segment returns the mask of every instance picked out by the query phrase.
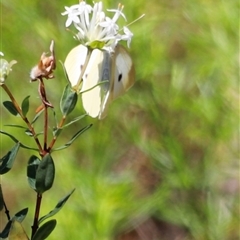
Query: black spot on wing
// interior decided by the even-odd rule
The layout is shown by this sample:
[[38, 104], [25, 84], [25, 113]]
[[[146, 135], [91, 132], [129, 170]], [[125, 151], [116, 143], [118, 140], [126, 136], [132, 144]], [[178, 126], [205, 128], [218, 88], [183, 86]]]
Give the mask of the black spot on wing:
[[121, 72], [118, 76], [118, 82], [120, 82], [121, 81], [123, 76]]

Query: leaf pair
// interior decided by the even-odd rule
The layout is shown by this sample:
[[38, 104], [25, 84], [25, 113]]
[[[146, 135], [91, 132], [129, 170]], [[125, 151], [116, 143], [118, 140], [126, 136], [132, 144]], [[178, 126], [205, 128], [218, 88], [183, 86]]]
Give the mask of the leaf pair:
[[54, 162], [50, 154], [46, 154], [41, 160], [37, 157], [33, 155], [34, 156], [31, 156], [28, 162], [27, 170], [27, 174], [28, 180], [30, 187], [34, 189], [37, 192], [41, 194], [51, 188], [53, 184], [55, 175], [55, 167]]
[[[3, 104], [4, 106], [12, 115], [17, 116], [19, 113], [18, 109], [15, 106], [11, 101], [4, 101]], [[27, 96], [27, 98], [26, 96], [22, 102], [21, 106], [22, 114], [25, 118], [29, 110], [29, 100], [30, 96]]]

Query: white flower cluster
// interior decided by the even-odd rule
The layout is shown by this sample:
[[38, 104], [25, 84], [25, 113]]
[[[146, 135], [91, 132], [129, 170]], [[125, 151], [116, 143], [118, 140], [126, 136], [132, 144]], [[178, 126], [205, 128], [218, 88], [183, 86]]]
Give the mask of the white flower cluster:
[[[121, 15], [126, 21], [126, 18], [122, 11], [124, 6], [119, 4], [118, 9], [112, 9], [106, 11], [115, 13], [112, 18], [106, 16], [103, 10], [103, 6], [102, 2], [94, 3], [93, 7], [88, 4], [84, 1], [80, 1], [80, 3], [69, 7], [65, 7], [66, 11], [61, 14], [68, 16], [65, 26], [69, 27], [72, 23], [78, 32], [75, 37], [84, 45], [93, 48], [108, 48], [113, 51], [118, 42], [122, 40], [127, 42], [128, 48], [130, 45], [131, 39], [133, 35], [131, 31], [125, 26], [122, 28], [118, 28], [117, 21]], [[123, 32], [122, 34], [119, 32]]]
[[[7, 78], [7, 77], [12, 69], [11, 69], [13, 65], [17, 63], [15, 60], [13, 60], [9, 62], [2, 58], [0, 58], [0, 85], [4, 84], [4, 83]], [[4, 56], [5, 55], [1, 52], [0, 51], [0, 56]]]

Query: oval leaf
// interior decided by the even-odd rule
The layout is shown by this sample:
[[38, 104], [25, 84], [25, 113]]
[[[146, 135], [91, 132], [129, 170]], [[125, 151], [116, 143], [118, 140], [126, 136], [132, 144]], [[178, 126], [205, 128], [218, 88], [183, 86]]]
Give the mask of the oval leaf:
[[11, 169], [13, 165], [13, 163], [15, 159], [20, 146], [20, 143], [18, 142], [2, 159], [0, 159], [1, 164], [0, 169], [0, 173], [1, 175], [6, 173], [11, 170]]
[[6, 109], [12, 114], [15, 116], [19, 115], [18, 114], [18, 112], [14, 105], [11, 101], [4, 101], [3, 104]]
[[72, 91], [71, 86], [69, 85], [67, 85], [64, 90], [60, 103], [61, 113], [62, 111], [63, 116], [67, 116], [75, 107], [78, 99], [78, 96], [76, 92]]
[[28, 162], [27, 171], [28, 182], [31, 188], [35, 190], [36, 190], [36, 174], [38, 167], [41, 162], [39, 158], [33, 155], [32, 155], [29, 160]]
[[50, 154], [46, 154], [41, 161], [37, 169], [36, 176], [36, 189], [38, 193], [42, 193], [48, 190], [52, 187], [54, 181], [55, 173], [55, 168], [53, 160]]
[[23, 116], [26, 116], [29, 110], [29, 97], [31, 96], [26, 96], [28, 97], [25, 97], [21, 105], [22, 111]]
[[33, 239], [31, 240], [43, 240], [47, 238], [51, 233], [54, 229], [57, 223], [58, 222], [54, 219], [52, 220], [51, 220], [42, 225], [37, 231], [33, 237]]

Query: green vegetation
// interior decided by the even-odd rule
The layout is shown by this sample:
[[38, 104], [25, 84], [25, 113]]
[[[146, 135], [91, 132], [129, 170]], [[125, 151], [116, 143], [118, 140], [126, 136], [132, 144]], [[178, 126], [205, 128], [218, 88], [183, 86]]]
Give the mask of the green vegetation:
[[[124, 11], [129, 23], [144, 13], [145, 17], [129, 27], [134, 34], [130, 51], [136, 67], [136, 83], [132, 89], [111, 105], [107, 117], [101, 121], [86, 117], [64, 132], [62, 142], [66, 143], [77, 130], [93, 122], [93, 127], [85, 132], [71, 147], [61, 152], [53, 153], [56, 170], [56, 177], [53, 188], [43, 196], [41, 214], [46, 214], [55, 206], [59, 199], [76, 187], [76, 190], [56, 218], [58, 223], [55, 230], [48, 239], [109, 240], [115, 239], [121, 233], [133, 230], [151, 219], [168, 224], [184, 231], [183, 239], [206, 240], [237, 240], [239, 236], [239, 110], [239, 64], [238, 60], [239, 28], [239, 2], [235, 0], [229, 1], [214, 0], [158, 1], [129, 0], [121, 3], [125, 5]], [[51, 40], [55, 41], [56, 59], [63, 61], [68, 53], [76, 44], [71, 32], [66, 31], [64, 25], [66, 18], [61, 16], [65, 6], [69, 6], [78, 2], [73, 0], [31, 1], [1, 0], [1, 16], [0, 49], [8, 60], [14, 59], [18, 61], [7, 81], [9, 86], [20, 101], [30, 94], [30, 108], [35, 109], [41, 104], [37, 96], [37, 83], [29, 83], [29, 73], [32, 66], [36, 65], [42, 52], [47, 51]], [[26, 168], [29, 155], [23, 148], [20, 152], [11, 172], [2, 178], [3, 191], [7, 192], [6, 201], [11, 213], [30, 205], [29, 213], [23, 223], [25, 229], [30, 232], [35, 200], [34, 193], [30, 191], [26, 178]], [[57, 106], [66, 83], [61, 64], [57, 62], [56, 78], [46, 82], [50, 102]], [[1, 129], [10, 130], [3, 124], [16, 123], [2, 105], [1, 110]], [[5, 136], [0, 136], [1, 156], [12, 146], [12, 142]], [[79, 100], [78, 107], [69, 115], [73, 118], [84, 112]], [[105, 8], [115, 8], [118, 2], [113, 0], [103, 1]], [[28, 143], [30, 138], [13, 129], [22, 141]], [[8, 100], [6, 94], [0, 91], [1, 101]]]

